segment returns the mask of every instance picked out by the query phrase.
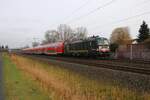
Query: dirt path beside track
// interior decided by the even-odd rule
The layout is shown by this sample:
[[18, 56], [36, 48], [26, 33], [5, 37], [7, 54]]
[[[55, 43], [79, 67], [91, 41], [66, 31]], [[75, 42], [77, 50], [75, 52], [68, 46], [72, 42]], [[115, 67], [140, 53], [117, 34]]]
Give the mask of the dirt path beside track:
[[2, 61], [2, 54], [0, 52], [0, 100], [4, 100], [3, 89], [3, 78], [2, 73], [3, 75], [2, 70], [2, 64], [3, 66]]

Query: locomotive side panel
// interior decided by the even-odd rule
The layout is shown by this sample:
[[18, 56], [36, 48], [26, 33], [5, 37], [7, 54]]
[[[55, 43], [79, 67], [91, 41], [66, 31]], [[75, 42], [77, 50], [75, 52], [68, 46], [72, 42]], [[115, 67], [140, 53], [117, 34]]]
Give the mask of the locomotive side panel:
[[101, 56], [106, 55], [106, 52], [108, 56], [109, 52], [109, 47], [108, 40], [106, 38], [98, 37], [93, 37], [85, 40], [81, 40], [70, 43], [65, 46], [66, 53], [74, 56], [84, 56], [82, 55], [87, 56]]

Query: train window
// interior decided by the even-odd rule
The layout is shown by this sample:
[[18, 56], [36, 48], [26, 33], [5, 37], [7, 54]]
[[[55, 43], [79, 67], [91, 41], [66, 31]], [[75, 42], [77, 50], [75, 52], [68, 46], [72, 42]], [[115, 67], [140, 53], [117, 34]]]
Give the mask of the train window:
[[69, 43], [69, 50], [71, 50], [71, 45]]
[[77, 42], [76, 44], [75, 42], [75, 46], [74, 50], [77, 50], [78, 46]]
[[76, 42], [74, 45], [74, 50], [78, 49], [77, 48]]
[[87, 42], [85, 42], [85, 48], [88, 49], [87, 46], [88, 48], [87, 43]]
[[73, 48], [74, 51], [75, 49], [75, 45], [74, 43], [72, 48]]
[[105, 39], [102, 38], [97, 40], [99, 46], [100, 45], [108, 45], [109, 44], [107, 39], [103, 38]]
[[89, 49], [87, 47], [87, 42], [85, 42], [85, 49]]
[[95, 48], [96, 47], [95, 42], [96, 41], [92, 41], [92, 48]]
[[80, 50], [82, 50], [82, 41], [80, 44]]
[[74, 44], [72, 44], [71, 47], [72, 50], [74, 50]]
[[69, 44], [69, 50], [71, 50], [71, 44]]
[[78, 50], [80, 50], [80, 45], [82, 44], [78, 43]]
[[82, 42], [82, 50], [84, 50], [84, 42]]
[[88, 42], [90, 43], [90, 46], [92, 46], [92, 42]]
[[87, 47], [89, 50], [90, 46], [90, 42], [87, 42]]
[[72, 44], [72, 50], [74, 50], [74, 44]]
[[76, 47], [77, 45], [77, 51], [79, 48], [79, 44], [77, 42]]
[[109, 44], [107, 39], [104, 39], [104, 45], [108, 45]]
[[83, 50], [86, 50], [85, 42], [83, 42]]
[[81, 43], [78, 43], [78, 50], [82, 49], [81, 48]]
[[89, 46], [89, 42], [86, 42], [87, 49], [89, 49], [90, 45]]
[[92, 41], [90, 41], [89, 44], [89, 49], [93, 48], [92, 47]]
[[79, 43], [79, 50], [81, 50], [81, 43]]
[[103, 40], [102, 39], [98, 39], [97, 41], [98, 45], [102, 45], [103, 44]]
[[75, 48], [75, 50], [78, 50], [79, 46], [77, 42], [75, 45], [76, 45]]
[[76, 42], [74, 45], [74, 49], [72, 50], [76, 50]]
[[78, 50], [82, 49], [81, 48], [81, 43], [78, 43]]
[[70, 44], [70, 50], [73, 50], [73, 44]]

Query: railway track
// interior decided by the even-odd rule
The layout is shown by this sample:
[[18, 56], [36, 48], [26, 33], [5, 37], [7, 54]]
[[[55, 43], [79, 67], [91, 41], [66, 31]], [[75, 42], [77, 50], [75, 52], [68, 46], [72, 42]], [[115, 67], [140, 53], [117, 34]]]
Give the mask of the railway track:
[[124, 62], [115, 61], [111, 60], [113, 61], [109, 60], [108, 61], [106, 60], [100, 60], [86, 59], [82, 59], [70, 57], [69, 58], [65, 57], [57, 57], [51, 56], [53, 57], [42, 55], [28, 55], [31, 57], [37, 58], [42, 60], [46, 59], [49, 60], [49, 59], [62, 61], [67, 62], [81, 64], [91, 66], [102, 68], [112, 69], [113, 70], [117, 70], [129, 72], [142, 74], [146, 75], [150, 75], [150, 65], [149, 63], [139, 64], [141, 63], [136, 64], [138, 63]]
[[150, 66], [150, 61], [146, 60], [142, 61], [144, 60], [137, 60], [139, 59], [135, 60], [131, 60], [127, 59], [123, 60], [119, 59], [115, 59], [114, 61], [114, 59], [111, 61], [120, 62], [125, 62], [130, 63], [143, 64], [149, 64]]

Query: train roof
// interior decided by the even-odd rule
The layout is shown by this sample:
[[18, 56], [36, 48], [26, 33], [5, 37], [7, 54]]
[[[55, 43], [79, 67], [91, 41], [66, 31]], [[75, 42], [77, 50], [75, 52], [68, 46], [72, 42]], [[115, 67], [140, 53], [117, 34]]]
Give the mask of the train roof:
[[64, 42], [62, 41], [58, 41], [60, 42], [50, 43], [46, 44], [37, 46], [36, 47], [26, 48], [22, 50], [28, 50], [37, 49], [49, 47], [53, 47], [62, 45]]
[[104, 37], [95, 36], [91, 36], [93, 37], [89, 37], [85, 39], [82, 39], [71, 42], [71, 44], [83, 42], [92, 41], [98, 39], [108, 39]]

